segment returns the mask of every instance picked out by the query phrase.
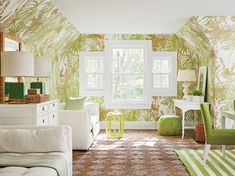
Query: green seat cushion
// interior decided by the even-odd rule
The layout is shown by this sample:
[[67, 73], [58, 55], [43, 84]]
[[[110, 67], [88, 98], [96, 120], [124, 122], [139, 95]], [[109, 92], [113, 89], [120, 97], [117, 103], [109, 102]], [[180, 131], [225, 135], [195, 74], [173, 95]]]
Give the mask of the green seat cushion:
[[226, 145], [235, 145], [235, 130], [233, 129], [213, 129], [207, 136], [207, 143], [209, 144]]
[[166, 115], [168, 116], [164, 115], [166, 116], [161, 116], [158, 121], [158, 133], [161, 135], [168, 136], [169, 134], [169, 136], [173, 135], [177, 135], [181, 134], [182, 125], [181, 124], [181, 118], [177, 116], [173, 115]]
[[213, 122], [210, 113], [209, 104], [207, 103], [203, 103], [200, 105], [203, 117], [203, 121], [205, 129], [206, 137], [206, 143], [209, 144], [226, 145], [235, 145], [235, 130], [233, 129], [213, 129]]
[[65, 102], [65, 105], [64, 110], [82, 110], [84, 107], [86, 97], [81, 97], [77, 98], [67, 98]]

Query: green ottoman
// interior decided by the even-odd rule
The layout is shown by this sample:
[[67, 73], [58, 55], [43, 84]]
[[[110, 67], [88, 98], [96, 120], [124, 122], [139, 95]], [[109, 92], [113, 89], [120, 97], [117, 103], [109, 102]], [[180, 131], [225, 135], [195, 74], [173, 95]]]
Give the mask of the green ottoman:
[[181, 118], [177, 116], [173, 115], [164, 115], [166, 116], [161, 116], [158, 121], [158, 133], [161, 135], [165, 136], [169, 136], [180, 135], [181, 134], [182, 126]]

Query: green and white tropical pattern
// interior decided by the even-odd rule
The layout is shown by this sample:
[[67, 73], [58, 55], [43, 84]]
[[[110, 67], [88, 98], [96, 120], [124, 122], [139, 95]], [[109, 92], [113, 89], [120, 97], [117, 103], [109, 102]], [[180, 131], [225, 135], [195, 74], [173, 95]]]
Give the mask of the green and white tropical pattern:
[[[79, 96], [79, 59], [78, 57], [79, 51], [103, 51], [104, 47], [105, 35], [83, 35], [70, 23], [56, 7], [51, 0], [1, 0], [0, 17], [1, 19], [0, 30], [19, 37], [23, 40], [27, 50], [31, 50], [37, 55], [49, 55], [53, 62], [52, 75], [50, 81], [50, 95], [63, 101], [67, 97], [71, 97]], [[235, 99], [235, 57], [234, 53], [235, 41], [235, 17], [193, 17], [175, 34], [170, 35], [152, 34], [145, 35], [139, 34], [118, 34], [110, 36], [114, 39], [135, 40], [140, 40], [145, 39], [152, 40], [154, 51], [178, 51], [178, 69], [194, 69], [198, 71], [199, 67], [203, 65], [208, 65], [209, 72], [208, 91], [207, 100], [213, 104], [214, 114], [217, 120], [217, 126], [219, 126], [219, 111], [222, 106], [228, 107], [232, 107], [232, 100]], [[171, 100], [177, 97], [152, 97], [152, 108], [149, 110], [124, 110], [128, 121], [137, 121], [144, 120], [149, 121], [156, 120], [163, 114], [171, 113], [173, 105]], [[95, 101], [100, 103], [101, 120], [108, 111], [103, 105], [103, 97], [91, 97], [89, 101]], [[182, 85], [178, 84], [178, 98], [182, 97]]]

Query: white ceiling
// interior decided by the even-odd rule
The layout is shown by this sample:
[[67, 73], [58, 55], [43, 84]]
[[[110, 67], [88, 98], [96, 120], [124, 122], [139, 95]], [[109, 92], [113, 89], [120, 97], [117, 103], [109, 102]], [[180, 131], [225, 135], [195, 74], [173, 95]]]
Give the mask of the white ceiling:
[[53, 0], [55, 4], [62, 12], [77, 28], [82, 33], [105, 34], [125, 34], [129, 33], [136, 34], [157, 34], [176, 33], [190, 17], [195, 16], [233, 16], [235, 13], [234, 6], [235, 8], [235, 0]]

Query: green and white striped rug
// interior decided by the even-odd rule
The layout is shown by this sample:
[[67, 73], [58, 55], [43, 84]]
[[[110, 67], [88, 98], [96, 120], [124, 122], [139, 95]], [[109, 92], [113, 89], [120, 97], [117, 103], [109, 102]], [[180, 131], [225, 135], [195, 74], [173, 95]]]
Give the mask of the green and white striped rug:
[[211, 150], [208, 156], [208, 159], [205, 166], [203, 166], [203, 161], [202, 156], [203, 154], [203, 150], [184, 150], [180, 149], [182, 150], [176, 150], [176, 152], [179, 156], [180, 159], [184, 164], [189, 172], [192, 176], [235, 176], [235, 151], [233, 150], [226, 150], [226, 155], [224, 159], [222, 156], [222, 152], [218, 150]]

